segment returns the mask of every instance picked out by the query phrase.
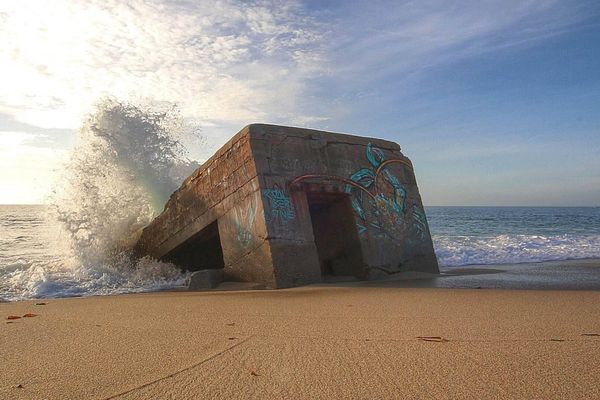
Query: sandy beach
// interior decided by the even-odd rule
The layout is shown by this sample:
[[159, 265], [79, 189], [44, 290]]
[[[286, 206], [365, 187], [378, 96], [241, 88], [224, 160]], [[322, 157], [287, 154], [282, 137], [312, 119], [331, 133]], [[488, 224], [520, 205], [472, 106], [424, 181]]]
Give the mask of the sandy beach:
[[[487, 289], [491, 277], [506, 278], [536, 266], [517, 266], [500, 271], [476, 271], [433, 279], [327, 284], [273, 291], [249, 291], [171, 292], [0, 303], [0, 399], [170, 399], [235, 398], [246, 399], [317, 398], [378, 399], [386, 398], [481, 399], [503, 398], [576, 399], [600, 398], [600, 292], [596, 286], [571, 287], [567, 280], [565, 290], [551, 286], [543, 290]], [[600, 261], [554, 263], [554, 271], [583, 268], [595, 277], [591, 283], [597, 286]], [[20, 316], [33, 312], [35, 317], [6, 320], [9, 315]]]

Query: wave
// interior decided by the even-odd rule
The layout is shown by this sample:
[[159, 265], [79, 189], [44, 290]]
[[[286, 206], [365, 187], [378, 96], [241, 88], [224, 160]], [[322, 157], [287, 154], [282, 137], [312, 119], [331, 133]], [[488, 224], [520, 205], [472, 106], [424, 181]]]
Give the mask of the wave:
[[433, 235], [434, 246], [440, 266], [449, 267], [476, 264], [504, 264], [592, 258], [600, 258], [600, 236], [592, 235], [573, 235], [569, 234], [549, 236], [535, 235], [510, 235], [483, 236]]
[[[195, 131], [185, 124], [176, 107], [142, 106], [105, 98], [97, 104], [95, 111], [87, 117], [78, 133], [78, 142], [66, 167], [65, 172], [50, 201], [51, 207], [32, 214], [31, 208], [18, 211], [13, 210], [0, 217], [0, 229], [10, 246], [0, 248], [0, 297], [11, 300], [41, 297], [56, 297], [124, 293], [163, 289], [182, 285], [186, 275], [173, 265], [148, 258], [136, 259], [130, 249], [141, 229], [159, 213], [169, 196], [199, 164], [188, 159], [181, 141], [185, 135], [196, 135]], [[33, 238], [23, 243], [22, 237]]]
[[119, 253], [130, 244], [136, 233], [153, 219], [162, 208], [168, 197], [197, 165], [185, 158], [185, 150], [179, 139], [185, 133], [183, 121], [176, 108], [157, 110], [108, 99], [100, 102], [97, 106], [96, 112], [88, 117], [79, 132], [79, 143], [74, 149], [63, 180], [52, 202], [58, 219], [68, 233], [75, 255], [85, 264], [103, 261]]
[[172, 265], [147, 258], [132, 260], [125, 257], [120, 261], [113, 259], [108, 263], [92, 265], [82, 265], [75, 259], [31, 262], [25, 259], [18, 259], [9, 264], [2, 265], [1, 275], [2, 279], [0, 299], [12, 301], [26, 299], [102, 295], [143, 292], [161, 290], [176, 287], [183, 285], [187, 276]]

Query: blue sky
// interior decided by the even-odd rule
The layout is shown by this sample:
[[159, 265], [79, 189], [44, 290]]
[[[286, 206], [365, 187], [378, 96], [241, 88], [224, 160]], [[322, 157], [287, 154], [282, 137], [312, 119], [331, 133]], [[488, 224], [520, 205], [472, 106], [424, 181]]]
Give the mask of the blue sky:
[[187, 119], [201, 126], [207, 144], [190, 148], [192, 157], [205, 159], [241, 127], [252, 122], [271, 122], [380, 137], [397, 141], [416, 166], [417, 177], [425, 205], [600, 205], [600, 5], [592, 1], [488, 1], [466, 2], [426, 1], [254, 2], [222, 1], [134, 1], [58, 0], [52, 3], [29, 1], [0, 4], [0, 35], [11, 45], [0, 48], [0, 65], [7, 79], [0, 89], [0, 203], [34, 203], [43, 201], [57, 180], [74, 141], [76, 129], [101, 95], [143, 101], [177, 101]]

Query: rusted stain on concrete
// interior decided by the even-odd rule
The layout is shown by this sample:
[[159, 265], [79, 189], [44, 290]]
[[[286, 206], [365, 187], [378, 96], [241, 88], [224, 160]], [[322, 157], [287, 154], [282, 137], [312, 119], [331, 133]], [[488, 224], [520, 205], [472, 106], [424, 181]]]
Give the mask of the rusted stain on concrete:
[[136, 248], [139, 253], [173, 261], [188, 269], [223, 268], [226, 279], [261, 283], [270, 288], [290, 287], [319, 281], [332, 275], [350, 275], [360, 279], [377, 279], [402, 271], [438, 272], [438, 267], [412, 164], [401, 152], [397, 144], [383, 140], [298, 128], [259, 124], [253, 124], [244, 128], [189, 177], [168, 201], [163, 212], [143, 232]]

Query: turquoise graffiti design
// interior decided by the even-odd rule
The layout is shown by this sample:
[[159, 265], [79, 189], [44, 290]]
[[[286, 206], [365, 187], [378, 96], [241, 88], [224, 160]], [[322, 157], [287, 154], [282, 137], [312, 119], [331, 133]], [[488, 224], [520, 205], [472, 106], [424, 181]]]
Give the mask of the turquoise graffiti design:
[[265, 216], [267, 220], [276, 220], [284, 222], [294, 219], [295, 215], [294, 209], [291, 200], [281, 188], [274, 188], [270, 189], [264, 189], [263, 192], [269, 203], [269, 207], [266, 211], [266, 215]]
[[414, 205], [412, 208], [412, 216], [414, 224], [413, 224], [415, 228], [417, 235], [421, 240], [425, 239], [428, 232], [428, 226], [426, 217], [424, 211], [418, 206]]
[[238, 241], [243, 247], [247, 247], [251, 241], [253, 236], [251, 229], [253, 225], [255, 219], [256, 213], [256, 201], [252, 196], [248, 207], [243, 209], [241, 208], [236, 208], [234, 211], [234, 222], [237, 234]]
[[[371, 166], [361, 168], [350, 176], [350, 181], [362, 187], [358, 188], [354, 185], [346, 184], [345, 192], [351, 194], [351, 201], [352, 207], [359, 220], [357, 228], [360, 235], [372, 228], [379, 234], [394, 236], [385, 230], [386, 221], [390, 222], [397, 227], [403, 225], [407, 216], [407, 191], [398, 178], [387, 168], [387, 164], [394, 162], [405, 162], [401, 160], [386, 160], [384, 151], [375, 147], [370, 142], [366, 148], [366, 158]], [[427, 233], [427, 223], [424, 212], [414, 204], [409, 214], [418, 238], [424, 238]], [[376, 188], [378, 177], [382, 177], [391, 190], [387, 193], [379, 192], [369, 196]], [[368, 205], [371, 211], [370, 215], [366, 210]], [[361, 188], [367, 189], [367, 196], [364, 192]]]

